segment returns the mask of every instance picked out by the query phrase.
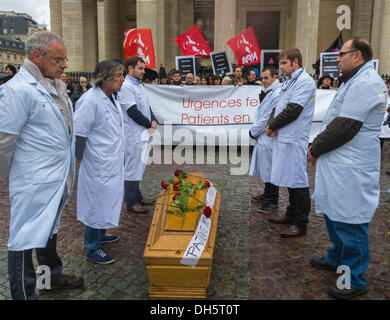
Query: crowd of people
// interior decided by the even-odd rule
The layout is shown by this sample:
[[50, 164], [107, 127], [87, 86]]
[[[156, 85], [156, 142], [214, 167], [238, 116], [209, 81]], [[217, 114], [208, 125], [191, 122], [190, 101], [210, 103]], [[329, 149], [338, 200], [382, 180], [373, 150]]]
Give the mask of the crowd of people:
[[[62, 273], [62, 263], [56, 249], [57, 237], [61, 215], [72, 193], [76, 172], [76, 158], [79, 162], [77, 196], [77, 220], [84, 224], [85, 258], [99, 264], [111, 264], [116, 260], [102, 249], [102, 244], [118, 242], [120, 237], [105, 231], [119, 226], [122, 201], [126, 203], [128, 213], [145, 215], [154, 201], [145, 199], [140, 189], [146, 165], [144, 161], [152, 135], [158, 126], [142, 81], [145, 75], [145, 61], [137, 56], [129, 57], [124, 65], [117, 61], [102, 61], [96, 67], [93, 87], [82, 77], [76, 87], [64, 71], [67, 66], [67, 52], [63, 40], [54, 33], [43, 31], [34, 34], [26, 40], [27, 57], [20, 71], [0, 89], [0, 180], [9, 184], [11, 214], [8, 247], [8, 270], [12, 299], [36, 300], [36, 275], [32, 259], [32, 250], [36, 252], [38, 263], [50, 269], [51, 289], [74, 289], [84, 284], [84, 278]], [[356, 38], [345, 43], [337, 59], [342, 75], [337, 93], [325, 117], [320, 133], [309, 147], [309, 134], [314, 112], [316, 89], [316, 83], [303, 67], [303, 58], [299, 49], [286, 49], [279, 56], [280, 69], [284, 77], [279, 78], [277, 69], [271, 66], [262, 70], [259, 81], [254, 70], [248, 72], [243, 79], [242, 68], [236, 67], [232, 79], [213, 76], [196, 79], [197, 83], [203, 85], [257, 85], [260, 93], [260, 104], [249, 136], [256, 141], [249, 174], [260, 177], [265, 183], [264, 193], [252, 196], [252, 200], [260, 203], [259, 211], [265, 213], [278, 211], [279, 188], [288, 187], [289, 202], [285, 216], [270, 217], [270, 223], [289, 226], [280, 232], [280, 236], [288, 239], [307, 235], [311, 203], [311, 198], [306, 168], [308, 163], [316, 168], [316, 182], [313, 196], [317, 213], [323, 214], [333, 247], [322, 257], [313, 257], [310, 262], [313, 267], [335, 271], [341, 265], [349, 266], [351, 273], [351, 287], [330, 287], [329, 294], [338, 299], [348, 299], [367, 293], [367, 285], [364, 277], [369, 261], [368, 226], [378, 205], [380, 157], [379, 137], [389, 91], [373, 66], [371, 46], [365, 39]], [[180, 71], [174, 70], [170, 79], [161, 77], [161, 84], [194, 85], [194, 74], [187, 74], [183, 84]], [[323, 77], [319, 87], [330, 89], [333, 80]]]

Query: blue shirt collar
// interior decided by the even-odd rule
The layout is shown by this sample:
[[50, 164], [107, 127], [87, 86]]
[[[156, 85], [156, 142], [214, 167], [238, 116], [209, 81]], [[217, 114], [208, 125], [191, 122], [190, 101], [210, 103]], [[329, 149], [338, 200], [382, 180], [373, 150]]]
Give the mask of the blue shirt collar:
[[142, 80], [138, 80], [131, 76], [127, 75], [126, 74], [126, 78], [128, 78], [132, 83], [140, 85], [142, 84]]
[[300, 73], [304, 71], [304, 69], [302, 68], [297, 69], [299, 70], [294, 71], [291, 75], [291, 79], [293, 79], [297, 77], [297, 75], [298, 77]]

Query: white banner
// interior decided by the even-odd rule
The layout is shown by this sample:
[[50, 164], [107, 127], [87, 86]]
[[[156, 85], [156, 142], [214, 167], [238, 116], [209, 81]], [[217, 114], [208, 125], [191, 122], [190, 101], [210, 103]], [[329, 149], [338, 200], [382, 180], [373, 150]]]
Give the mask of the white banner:
[[[160, 134], [153, 137], [152, 144], [173, 145], [207, 145], [232, 146], [254, 144], [253, 140], [249, 138], [249, 134], [259, 102], [260, 86], [243, 86], [239, 87], [231, 86], [185, 86], [145, 85], [152, 110], [160, 124], [158, 130]], [[311, 142], [318, 133], [327, 110], [336, 92], [335, 90], [317, 90], [315, 110], [310, 136]], [[390, 138], [390, 129], [386, 126], [382, 126], [382, 137]]]

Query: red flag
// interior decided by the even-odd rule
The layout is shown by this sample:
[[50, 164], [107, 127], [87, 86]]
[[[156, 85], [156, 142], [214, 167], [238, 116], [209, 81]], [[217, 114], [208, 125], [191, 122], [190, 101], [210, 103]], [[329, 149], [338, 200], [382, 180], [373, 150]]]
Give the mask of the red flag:
[[124, 37], [124, 41], [123, 45], [126, 59], [131, 56], [138, 56], [142, 58], [145, 62], [145, 67], [152, 69], [156, 69], [156, 62], [153, 44], [152, 33], [150, 29], [130, 29], [125, 32]]
[[231, 47], [237, 59], [237, 66], [247, 66], [255, 64], [260, 64], [261, 60], [261, 50], [256, 37], [253, 27], [250, 27], [235, 37], [229, 40], [227, 44]]
[[183, 34], [174, 40], [179, 46], [184, 56], [193, 55], [196, 57], [206, 57], [210, 56], [211, 51], [209, 46], [199, 29], [195, 26], [194, 26]]

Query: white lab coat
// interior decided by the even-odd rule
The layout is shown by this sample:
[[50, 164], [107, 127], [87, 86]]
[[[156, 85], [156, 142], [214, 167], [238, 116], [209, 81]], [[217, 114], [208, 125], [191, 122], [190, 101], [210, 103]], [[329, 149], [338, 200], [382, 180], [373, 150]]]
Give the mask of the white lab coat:
[[118, 98], [124, 115], [124, 127], [126, 140], [125, 155], [125, 181], [142, 181], [147, 162], [149, 152], [150, 148], [148, 147], [151, 137], [147, 132], [146, 128], [139, 125], [130, 118], [127, 114], [127, 110], [134, 105], [137, 105], [138, 110], [148, 119], [151, 121], [151, 114], [149, 100], [141, 82], [127, 75], [121, 90], [118, 94]]
[[318, 157], [315, 181], [315, 190], [312, 197], [314, 199], [316, 212], [326, 214], [330, 220], [351, 224], [364, 224], [370, 222], [378, 206], [380, 191], [379, 183], [380, 169], [380, 148], [379, 137], [387, 99], [387, 90], [382, 79], [375, 70], [373, 62], [367, 62], [354, 77], [341, 85], [328, 110], [321, 128], [321, 132], [337, 117], [343, 117], [361, 121], [363, 125], [358, 134], [350, 141], [339, 148]]
[[316, 88], [315, 83], [311, 76], [303, 69], [299, 69], [293, 73], [291, 79], [283, 83], [276, 107], [275, 117], [284, 110], [289, 103], [296, 103], [300, 105], [304, 108], [297, 120], [278, 130], [278, 136], [273, 139], [273, 153], [272, 164], [271, 183], [277, 186], [293, 188], [305, 188], [309, 186], [308, 178], [306, 170], [307, 168], [307, 152], [309, 141], [309, 135], [314, 113]]
[[250, 131], [253, 137], [259, 137], [254, 147], [250, 168], [249, 175], [259, 176], [264, 182], [271, 182], [272, 158], [272, 151], [273, 139], [269, 137], [265, 134], [265, 129], [271, 113], [277, 102], [278, 97], [280, 93], [281, 84], [277, 79], [269, 88], [265, 89], [265, 92], [269, 92], [257, 109], [255, 115], [255, 119]]
[[100, 88], [91, 88], [77, 101], [74, 121], [75, 135], [87, 138], [86, 146], [80, 166], [79, 173], [77, 199], [77, 219], [86, 225], [95, 229], [107, 229], [117, 227], [119, 223], [124, 191], [124, 137], [122, 112], [119, 103], [114, 99], [116, 107]]
[[[0, 87], [0, 131], [18, 136], [9, 176], [9, 186], [11, 205], [10, 232], [8, 246], [9, 251], [20, 251], [46, 247], [48, 239], [54, 234], [58, 232], [61, 214], [69, 196], [64, 196], [64, 190], [70, 167], [73, 167], [72, 182], [73, 187], [75, 162], [74, 155], [74, 137], [69, 135], [69, 131], [61, 112], [52, 97], [46, 90], [27, 70], [22, 67], [19, 73], [11, 80]], [[72, 113], [71, 103], [68, 98], [69, 109]]]

